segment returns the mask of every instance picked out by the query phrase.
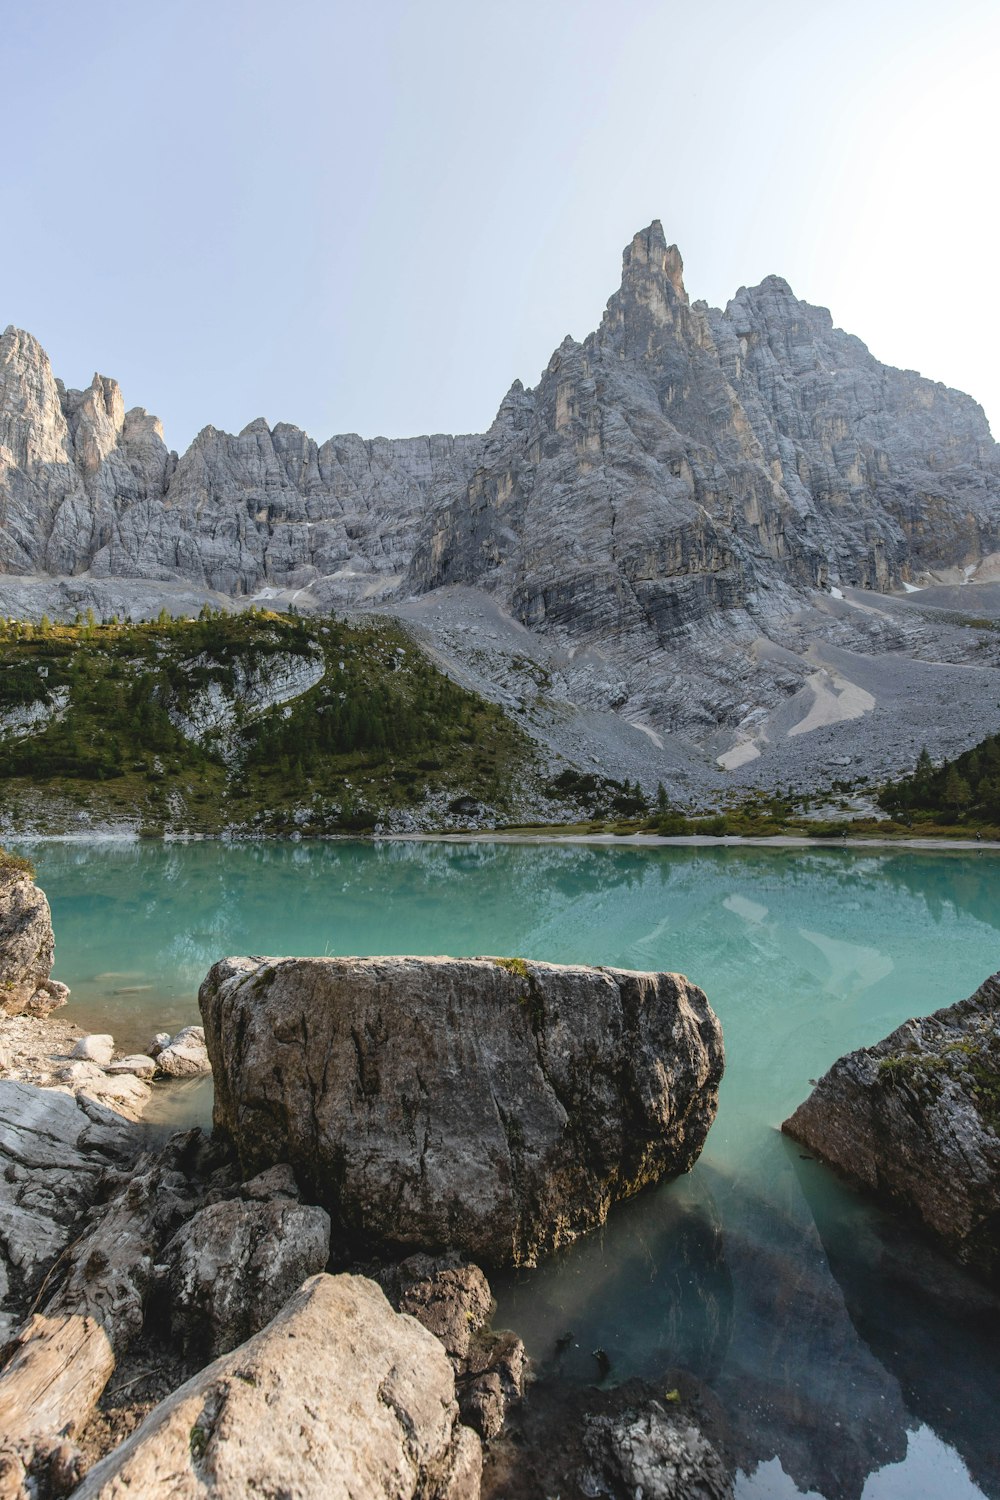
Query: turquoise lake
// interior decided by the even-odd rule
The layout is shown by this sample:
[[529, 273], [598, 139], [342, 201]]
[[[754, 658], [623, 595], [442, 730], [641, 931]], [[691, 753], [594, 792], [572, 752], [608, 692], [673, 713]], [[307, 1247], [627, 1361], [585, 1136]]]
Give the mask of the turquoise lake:
[[[904, 1019], [962, 999], [1000, 967], [1000, 856], [988, 851], [924, 853], [899, 850], [633, 847], [490, 843], [162, 844], [38, 843], [29, 850], [52, 905], [58, 947], [54, 976], [73, 988], [66, 1016], [93, 1030], [108, 1030], [128, 1050], [196, 1018], [196, 989], [213, 961], [226, 954], [490, 954], [682, 971], [705, 989], [724, 1026], [727, 1064], [718, 1118], [695, 1171], [619, 1207], [605, 1227], [537, 1270], [495, 1278], [499, 1322], [520, 1332], [542, 1376], [569, 1383], [599, 1380], [593, 1349], [607, 1351], [612, 1382], [636, 1375], [673, 1385], [690, 1376], [721, 1410], [741, 1465], [740, 1500], [778, 1500], [804, 1492], [839, 1500], [962, 1500], [1000, 1496], [1000, 1320], [997, 1301], [896, 1220], [858, 1197], [778, 1133], [778, 1126], [840, 1053], [879, 1039]], [[210, 1101], [206, 1088], [161, 1097], [194, 1117], [207, 1118]]]

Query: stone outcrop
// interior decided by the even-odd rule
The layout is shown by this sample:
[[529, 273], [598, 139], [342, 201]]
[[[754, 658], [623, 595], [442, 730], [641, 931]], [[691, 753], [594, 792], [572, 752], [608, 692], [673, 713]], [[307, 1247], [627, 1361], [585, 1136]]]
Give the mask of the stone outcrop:
[[995, 1280], [1000, 1272], [1000, 976], [990, 977], [972, 997], [924, 1018], [908, 1021], [873, 1047], [858, 1050], [839, 1059], [782, 1127], [788, 1134], [867, 1189], [886, 1196], [916, 1216], [964, 1262]]
[[419, 1253], [380, 1271], [378, 1279], [396, 1310], [412, 1316], [439, 1339], [453, 1365], [462, 1420], [489, 1442], [501, 1433], [509, 1406], [519, 1403], [524, 1394], [526, 1356], [522, 1340], [512, 1332], [488, 1327], [494, 1305], [488, 1281], [479, 1266], [464, 1263], [454, 1254], [436, 1258]]
[[482, 1466], [478, 1438], [459, 1423], [451, 1368], [440, 1344], [413, 1320], [394, 1314], [379, 1287], [362, 1277], [319, 1275], [307, 1282], [264, 1330], [234, 1352], [214, 1362], [153, 1409], [136, 1433], [94, 1468], [74, 1493], [78, 1500], [110, 1500], [116, 1496], [166, 1494], [192, 1500], [209, 1492], [220, 1500], [240, 1500], [247, 1495], [287, 1495], [299, 1500], [408, 1500], [477, 1500]]
[[167, 1268], [167, 1305], [172, 1336], [183, 1350], [211, 1359], [228, 1352], [267, 1324], [307, 1278], [326, 1269], [330, 1253], [330, 1221], [323, 1209], [299, 1203], [293, 1179], [286, 1169], [287, 1182], [279, 1179], [275, 1170], [243, 1185], [241, 1196], [206, 1206], [185, 1223], [161, 1253]]
[[25, 1012], [43, 1014], [65, 1003], [69, 993], [68, 987], [49, 978], [53, 964], [55, 944], [48, 901], [27, 871], [4, 867], [0, 872], [0, 1012], [16, 1015]]
[[132, 1163], [140, 1145], [126, 1122], [87, 1100], [13, 1080], [0, 1080], [0, 1345], [17, 1324], [49, 1269], [78, 1233], [83, 1216], [99, 1196], [109, 1176]]
[[688, 1170], [698, 1156], [716, 1111], [723, 1060], [721, 1029], [703, 993], [680, 976], [491, 959], [231, 959], [215, 964], [198, 996], [215, 1079], [215, 1126], [234, 1142], [247, 1174], [287, 1160], [308, 1198], [328, 1208], [336, 1231], [361, 1243], [456, 1249], [488, 1264], [527, 1264], [603, 1221], [614, 1202], [661, 1178]]

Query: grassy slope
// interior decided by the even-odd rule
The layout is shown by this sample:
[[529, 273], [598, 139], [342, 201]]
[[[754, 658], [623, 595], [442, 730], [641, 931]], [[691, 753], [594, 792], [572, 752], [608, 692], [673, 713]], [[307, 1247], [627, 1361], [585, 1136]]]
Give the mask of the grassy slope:
[[[57, 831], [78, 821], [131, 819], [151, 835], [171, 828], [191, 832], [249, 831], [314, 834], [371, 829], [382, 817], [420, 808], [431, 797], [435, 816], [447, 815], [448, 802], [471, 797], [502, 819], [509, 814], [517, 780], [534, 767], [534, 748], [498, 708], [464, 690], [438, 671], [393, 623], [381, 620], [358, 625], [255, 613], [133, 625], [0, 626], [0, 720], [37, 702], [66, 705], [52, 720], [24, 738], [0, 740], [0, 805], [7, 823]], [[259, 715], [240, 707], [235, 689], [251, 679], [266, 683], [278, 669], [322, 660], [323, 679], [305, 693]], [[223, 726], [198, 742], [181, 732], [177, 720], [204, 703], [206, 690], [235, 700]]]

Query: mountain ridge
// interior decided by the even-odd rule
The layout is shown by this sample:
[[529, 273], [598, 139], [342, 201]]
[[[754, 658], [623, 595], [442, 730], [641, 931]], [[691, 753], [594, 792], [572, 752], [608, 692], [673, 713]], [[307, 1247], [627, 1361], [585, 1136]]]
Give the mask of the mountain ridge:
[[[721, 311], [687, 297], [680, 254], [655, 220], [625, 247], [622, 278], [596, 329], [581, 341], [566, 337], [533, 388], [513, 381], [487, 433], [388, 439], [338, 435], [319, 444], [293, 425], [256, 419], [235, 436], [207, 426], [180, 457], [167, 450], [157, 418], [125, 405], [116, 383], [98, 375], [85, 392], [65, 390], [36, 341], [9, 329], [0, 340], [0, 570], [8, 574], [203, 589], [237, 599], [286, 595], [303, 608], [415, 610], [415, 601], [470, 589], [531, 635], [539, 670], [550, 675], [559, 700], [580, 709], [616, 713], [656, 735], [683, 733], [732, 771], [772, 743], [767, 721], [802, 694], [805, 720], [822, 649], [940, 658], [941, 645], [923, 615], [882, 609], [874, 597], [936, 573], [957, 581], [979, 569], [989, 578], [1000, 553], [1000, 454], [981, 407], [970, 396], [876, 360], [860, 340], [835, 328], [829, 311], [798, 300], [778, 275], [739, 291]], [[473, 663], [481, 686], [502, 698], [513, 684], [513, 646], [494, 663]], [[452, 633], [446, 651], [468, 669], [471, 649]], [[873, 595], [873, 604], [831, 608], [852, 589]], [[958, 638], [947, 647], [956, 660], [986, 660]]]

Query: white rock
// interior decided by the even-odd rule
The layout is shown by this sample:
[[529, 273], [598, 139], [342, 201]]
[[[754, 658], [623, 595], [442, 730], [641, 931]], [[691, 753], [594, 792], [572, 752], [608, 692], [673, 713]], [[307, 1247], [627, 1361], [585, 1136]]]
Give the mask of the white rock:
[[74, 1494], [76, 1500], [116, 1500], [123, 1496], [171, 1496], [173, 1500], [240, 1500], [249, 1495], [285, 1495], [291, 1500], [407, 1500], [418, 1495], [444, 1500], [479, 1500], [482, 1453], [477, 1436], [459, 1423], [452, 1368], [440, 1343], [414, 1320], [394, 1313], [380, 1289], [365, 1277], [320, 1275], [310, 1278], [265, 1329], [233, 1352], [214, 1362], [155, 1407], [135, 1433], [91, 1470]]
[[111, 1063], [114, 1049], [114, 1040], [110, 1034], [90, 1034], [80, 1038], [70, 1053], [71, 1058], [93, 1062], [103, 1067], [107, 1067]]
[[163, 1032], [156, 1034], [147, 1050], [149, 1056], [155, 1058], [166, 1047], [170, 1045], [171, 1038], [169, 1033]]
[[211, 1069], [202, 1027], [193, 1026], [181, 1029], [156, 1056], [156, 1065], [161, 1072], [174, 1077], [190, 1077], [208, 1073]]

